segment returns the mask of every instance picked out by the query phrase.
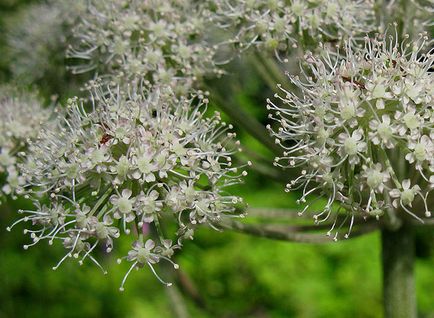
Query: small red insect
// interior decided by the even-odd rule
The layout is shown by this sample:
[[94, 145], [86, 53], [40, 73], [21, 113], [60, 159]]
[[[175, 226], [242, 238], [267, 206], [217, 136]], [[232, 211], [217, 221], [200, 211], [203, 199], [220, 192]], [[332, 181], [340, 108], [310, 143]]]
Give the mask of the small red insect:
[[105, 132], [100, 141], [101, 146], [103, 144], [105, 144], [114, 137], [112, 137], [112, 136], [106, 133]]
[[366, 89], [364, 83], [361, 82], [356, 80], [351, 80], [351, 78], [344, 76], [342, 76], [342, 78], [344, 81], [345, 82], [350, 82], [354, 84], [360, 88], [362, 89]]

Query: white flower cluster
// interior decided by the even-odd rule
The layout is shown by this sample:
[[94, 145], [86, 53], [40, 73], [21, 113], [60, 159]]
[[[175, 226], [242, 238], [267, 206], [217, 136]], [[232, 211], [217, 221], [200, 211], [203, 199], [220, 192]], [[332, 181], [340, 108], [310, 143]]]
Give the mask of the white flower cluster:
[[[16, 14], [6, 19], [6, 29], [7, 55], [10, 60], [11, 68], [13, 75], [26, 83], [31, 83], [39, 80], [48, 73], [64, 73], [63, 64], [68, 32], [75, 21], [76, 17], [84, 10], [84, 1], [80, 0], [75, 1], [57, 0], [51, 0], [46, 3], [35, 4], [25, 7]], [[59, 65], [63, 66], [59, 69]]]
[[391, 22], [400, 21], [402, 29], [401, 33], [407, 33], [413, 38], [422, 32], [428, 32], [428, 34], [433, 34], [434, 30], [434, 22], [433, 18], [434, 12], [434, 0], [415, 0], [401, 1], [400, 6], [397, 0], [393, 0], [385, 3], [386, 9], [386, 13], [384, 16], [385, 22]]
[[374, 19], [373, 1], [367, 0], [307, 0], [230, 0], [216, 2], [217, 7], [215, 20], [219, 24], [233, 33], [233, 38], [230, 42], [242, 50], [246, 49], [253, 45], [258, 45], [275, 52], [279, 55], [279, 51], [287, 52], [291, 47], [304, 46], [311, 44], [317, 45], [318, 41], [339, 41], [355, 34], [361, 34], [372, 31]]
[[4, 86], [0, 88], [0, 175], [2, 187], [0, 190], [0, 196], [5, 195], [15, 195], [15, 192], [20, 189], [24, 182], [17, 169], [17, 164], [19, 160], [18, 153], [26, 148], [28, 141], [35, 138], [42, 124], [47, 121], [50, 116], [50, 111], [42, 109], [42, 103], [35, 93], [23, 92], [8, 86]]
[[151, 84], [158, 83], [164, 85], [170, 85], [177, 93], [184, 95], [196, 80], [208, 72], [219, 73], [213, 62], [214, 49], [203, 43], [206, 32], [206, 17], [203, 13], [206, 2], [173, 0], [167, 1], [154, 0], [148, 1], [132, 0], [98, 1], [94, 0], [89, 3], [87, 13], [82, 16], [82, 21], [75, 27], [74, 32], [76, 43], [69, 48], [67, 55], [78, 62], [71, 69], [76, 73], [80, 73], [94, 70], [109, 82], [113, 81], [118, 84], [145, 79]]
[[[328, 220], [333, 215], [337, 216], [334, 201], [351, 216], [350, 232], [354, 215], [358, 213], [365, 217], [369, 215], [379, 217], [386, 211], [392, 211], [400, 217], [410, 215], [420, 220], [431, 215], [434, 204], [430, 195], [434, 187], [434, 75], [431, 70], [434, 60], [432, 52], [423, 54], [428, 37], [424, 33], [414, 44], [405, 40], [401, 44], [392, 36], [380, 35], [374, 38], [366, 38], [364, 47], [353, 49], [348, 45], [342, 57], [326, 52], [320, 58], [307, 53], [305, 60], [308, 66], [304, 71], [306, 78], [290, 77], [291, 82], [300, 89], [300, 96], [279, 86], [283, 94], [275, 96], [279, 103], [268, 100], [268, 108], [275, 112], [269, 116], [278, 122], [279, 129], [272, 131], [277, 141], [284, 149], [283, 157], [276, 158], [275, 164], [284, 168], [300, 167], [301, 175], [287, 184], [287, 190], [300, 190], [303, 194], [299, 201], [304, 203], [310, 194], [318, 194], [317, 200], [325, 199], [322, 211], [314, 217], [318, 223]], [[303, 212], [313, 204], [308, 203]]]
[[[149, 265], [154, 272], [153, 265], [161, 260], [170, 261], [175, 249], [180, 248], [184, 239], [192, 238], [196, 225], [207, 224], [211, 226], [225, 216], [238, 216], [242, 198], [226, 194], [226, 187], [240, 182], [240, 178], [248, 173], [232, 164], [231, 156], [238, 151], [238, 142], [234, 141], [235, 134], [228, 131], [232, 127], [221, 122], [218, 112], [209, 118], [204, 116], [208, 102], [205, 96], [196, 96], [190, 99], [177, 97], [168, 88], [148, 92], [137, 89], [125, 94], [123, 90], [111, 91], [109, 95], [102, 94], [97, 87], [92, 93], [93, 111], [87, 112], [77, 98], [68, 101], [67, 112], [42, 132], [25, 153], [26, 163], [20, 167], [27, 182], [25, 186], [28, 196], [36, 200], [36, 209], [20, 211], [26, 215], [15, 223], [28, 222], [32, 226], [24, 231], [30, 234], [32, 241], [26, 248], [44, 240], [62, 242], [68, 252], [55, 268], [69, 257], [79, 258], [81, 264], [87, 257], [99, 265], [91, 253], [99, 245], [104, 246], [108, 253], [113, 249], [113, 241], [123, 233], [136, 235], [137, 240], [126, 258], [133, 263], [131, 269]], [[47, 196], [49, 201], [40, 199]]]

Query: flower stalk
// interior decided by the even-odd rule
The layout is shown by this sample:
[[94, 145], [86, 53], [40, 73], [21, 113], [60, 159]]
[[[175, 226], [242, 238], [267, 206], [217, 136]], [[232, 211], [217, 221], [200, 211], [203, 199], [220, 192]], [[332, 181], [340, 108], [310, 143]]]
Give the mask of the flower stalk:
[[413, 318], [417, 317], [416, 302], [416, 296], [414, 284], [414, 272], [415, 250], [414, 232], [412, 226], [406, 223], [397, 230], [394, 231], [386, 228], [382, 230], [382, 252], [383, 284], [384, 318]]

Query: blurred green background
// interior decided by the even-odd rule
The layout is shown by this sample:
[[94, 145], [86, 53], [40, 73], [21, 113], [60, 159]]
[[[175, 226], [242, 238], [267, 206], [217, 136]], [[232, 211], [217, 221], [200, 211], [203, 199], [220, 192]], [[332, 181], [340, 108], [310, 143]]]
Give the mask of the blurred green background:
[[[311, 245], [280, 242], [229, 232], [220, 232], [202, 228], [192, 242], [187, 242], [176, 260], [182, 268], [174, 279], [190, 315], [196, 317], [382, 317], [381, 274], [379, 232], [347, 241], [323, 245]], [[117, 265], [114, 257], [107, 258], [101, 253], [100, 258], [110, 274], [104, 276], [99, 269], [89, 263], [80, 267], [76, 262], [66, 261], [56, 272], [51, 269], [65, 253], [63, 246], [50, 246], [44, 243], [25, 251], [21, 246], [29, 241], [22, 233], [23, 228], [17, 227], [10, 233], [4, 229], [17, 218], [16, 211], [24, 202], [10, 201], [0, 206], [0, 317], [174, 317], [174, 296], [146, 269], [132, 273], [127, 282], [125, 292], [118, 291], [122, 278], [128, 268], [128, 264]], [[223, 80], [210, 81], [209, 85], [225, 89], [225, 98], [266, 123], [265, 97], [271, 93], [254, 68], [234, 62], [231, 73]], [[434, 317], [434, 236], [431, 228], [418, 232], [417, 243], [416, 284], [420, 317]], [[254, 207], [294, 208], [296, 195], [283, 193], [283, 186], [252, 171], [247, 178], [246, 184], [232, 189]], [[35, 85], [47, 99], [54, 94], [64, 97], [76, 93], [75, 85], [70, 84], [70, 76], [65, 72], [62, 58], [49, 60], [57, 64], [35, 81]], [[31, 1], [13, 0], [0, 0], [0, 31], [4, 36], [6, 27], [17, 11], [24, 10]], [[0, 38], [0, 83], [11, 81], [14, 58], [6, 44], [6, 36]], [[251, 137], [240, 129], [238, 136], [246, 147], [271, 159], [272, 155], [265, 150]], [[120, 242], [120, 249], [127, 248], [128, 242]], [[51, 72], [57, 68], [59, 73]]]

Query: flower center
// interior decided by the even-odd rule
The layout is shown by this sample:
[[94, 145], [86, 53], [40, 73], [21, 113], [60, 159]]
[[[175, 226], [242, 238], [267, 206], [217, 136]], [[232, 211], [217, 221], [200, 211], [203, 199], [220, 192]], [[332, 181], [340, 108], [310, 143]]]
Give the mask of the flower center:
[[322, 129], [319, 129], [318, 134], [318, 139], [317, 139], [320, 145], [323, 145], [326, 141], [329, 136], [329, 134], [324, 128], [320, 128]]
[[146, 263], [148, 259], [150, 254], [148, 250], [142, 247], [138, 247], [137, 250], [137, 254], [136, 259], [140, 264], [144, 264]]
[[348, 120], [356, 116], [356, 111], [354, 105], [350, 104], [348, 104], [343, 107], [341, 112], [341, 116], [344, 120]]
[[370, 214], [370, 215], [378, 217], [383, 215], [384, 214], [383, 210], [382, 210], [378, 208], [376, 209], [374, 209], [367, 212]]
[[95, 227], [96, 234], [99, 240], [100, 239], [106, 239], [109, 235], [108, 231], [106, 227], [103, 223], [99, 222]]
[[386, 93], [386, 87], [382, 84], [377, 84], [372, 92], [372, 97], [375, 98], [384, 98], [384, 97]]
[[401, 194], [401, 198], [402, 202], [404, 205], [408, 205], [412, 203], [414, 199], [415, 195], [414, 191], [411, 189], [406, 189], [408, 190], [404, 190]]
[[367, 178], [367, 182], [368, 186], [372, 189], [378, 188], [382, 183], [383, 179], [383, 175], [378, 171], [371, 171]]
[[125, 177], [127, 174], [129, 170], [129, 163], [127, 158], [123, 157], [119, 160], [117, 167], [117, 172], [120, 177]]
[[104, 160], [105, 153], [101, 150], [100, 149], [96, 149], [96, 150], [92, 152], [91, 157], [92, 162], [96, 164], [99, 163], [103, 162]]
[[148, 158], [147, 157], [143, 157], [139, 159], [137, 163], [138, 168], [142, 174], [143, 173], [146, 174], [151, 172], [152, 170], [151, 164]]
[[406, 126], [410, 129], [416, 129], [419, 125], [419, 123], [416, 116], [413, 114], [409, 113], [405, 115], [404, 115], [403, 119]]
[[377, 130], [378, 134], [383, 140], [387, 140], [391, 138], [392, 134], [392, 131], [389, 125], [389, 124], [383, 122], [379, 124]]
[[344, 149], [347, 155], [353, 155], [357, 154], [357, 141], [352, 137], [350, 137], [346, 139], [344, 145]]
[[130, 200], [127, 198], [122, 197], [118, 199], [117, 204], [118, 208], [120, 212], [125, 214], [130, 213], [132, 209], [132, 205]]
[[418, 162], [419, 161], [424, 161], [426, 158], [425, 150], [425, 146], [423, 144], [419, 143], [415, 146], [414, 153], [414, 155]]

